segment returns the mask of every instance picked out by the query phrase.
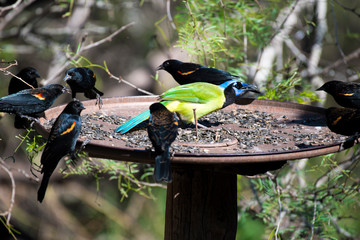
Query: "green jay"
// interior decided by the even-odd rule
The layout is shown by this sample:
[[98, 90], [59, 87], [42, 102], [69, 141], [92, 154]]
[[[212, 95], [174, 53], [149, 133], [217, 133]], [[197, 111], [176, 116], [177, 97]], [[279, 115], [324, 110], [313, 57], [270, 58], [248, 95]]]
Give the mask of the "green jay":
[[[161, 104], [162, 104], [171, 112], [175, 112], [179, 114], [182, 120], [188, 123], [194, 123], [199, 118], [212, 112], [223, 108], [235, 102], [236, 98], [250, 91], [259, 93], [258, 89], [254, 85], [241, 82], [237, 80], [230, 80], [219, 85], [203, 82], [198, 82], [177, 86], [168, 90], [160, 95], [159, 99]], [[130, 119], [118, 127], [115, 131], [124, 134], [136, 126], [149, 118], [150, 114], [150, 110], [149, 109]], [[195, 120], [194, 111], [196, 112], [196, 118]]]

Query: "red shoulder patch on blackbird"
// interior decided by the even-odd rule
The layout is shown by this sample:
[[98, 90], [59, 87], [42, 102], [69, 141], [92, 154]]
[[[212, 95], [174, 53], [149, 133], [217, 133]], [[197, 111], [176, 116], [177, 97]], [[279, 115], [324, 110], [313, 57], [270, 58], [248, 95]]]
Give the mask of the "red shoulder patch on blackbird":
[[40, 100], [44, 100], [47, 98], [43, 96], [43, 93], [38, 93], [40, 94], [33, 94], [35, 95], [32, 95]]
[[200, 68], [196, 68], [196, 69], [191, 71], [185, 72], [177, 71], [179, 74], [184, 75], [188, 75], [193, 73], [199, 69]]
[[72, 125], [67, 129], [63, 132], [60, 134], [62, 135], [66, 134], [72, 131], [74, 128], [76, 124], [76, 121], [73, 121]]

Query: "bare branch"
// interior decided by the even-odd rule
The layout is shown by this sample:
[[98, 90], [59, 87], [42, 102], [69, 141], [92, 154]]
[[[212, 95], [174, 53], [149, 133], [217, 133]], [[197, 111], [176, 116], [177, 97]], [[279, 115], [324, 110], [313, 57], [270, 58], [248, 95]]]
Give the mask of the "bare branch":
[[98, 46], [106, 42], [111, 41], [114, 37], [128, 28], [134, 25], [135, 23], [136, 22], [132, 22], [128, 24], [124, 26], [123, 26], [119, 29], [107, 37], [103, 39], [93, 43], [86, 46], [81, 49], [83, 51], [85, 51]]
[[10, 225], [10, 222], [12, 210], [15, 202], [15, 194], [16, 186], [14, 178], [12, 173], [9, 168], [3, 160], [4, 159], [0, 159], [0, 167], [8, 174], [11, 181], [12, 187], [12, 192], [10, 201], [10, 205], [7, 211], [0, 213], [1, 216], [6, 216], [7, 214], [7, 219], [6, 224], [9, 225]]
[[[70, 63], [71, 62], [76, 60], [80, 58], [80, 54], [84, 51], [89, 50], [106, 42], [106, 41], [110, 41], [117, 35], [128, 28], [134, 25], [135, 23], [136, 22], [132, 22], [128, 24], [127, 24], [105, 38], [103, 39], [88, 45], [84, 47], [81, 47], [78, 53], [69, 58], [64, 64], [63, 66], [58, 69], [55, 73], [55, 74], [45, 81], [44, 80], [44, 85], [45, 85], [55, 80], [56, 77], [63, 73], [66, 68]], [[82, 39], [82, 41], [80, 44], [82, 45], [85, 40], [86, 36], [85, 35]]]
[[116, 80], [120, 83], [122, 82], [134, 88], [138, 91], [148, 95], [154, 95], [154, 94], [140, 88], [139, 88], [133, 84], [123, 79], [121, 76], [117, 77], [112, 74], [108, 71], [106, 72], [109, 74], [110, 78], [112, 78]]
[[1, 16], [3, 12], [12, 10], [19, 6], [22, 0], [17, 0], [16, 2], [11, 5], [4, 7], [0, 7], [0, 16]]
[[167, 16], [171, 26], [175, 31], [176, 29], [176, 24], [175, 26], [171, 13], [170, 9], [171, 11], [170, 4], [170, 0], [167, 0], [166, 4]]
[[4, 73], [6, 75], [11, 75], [11, 76], [16, 78], [21, 81], [25, 84], [29, 86], [30, 88], [34, 89], [34, 87], [22, 79], [11, 72], [7, 70], [13, 66], [19, 65], [18, 64], [16, 60], [15, 60], [11, 62], [0, 62], [2, 63], [6, 63], [10, 65], [4, 68], [0, 68], [0, 71]]
[[[31, 0], [25, 1], [22, 3], [21, 4], [21, 0], [18, 0], [15, 4], [19, 3], [18, 4], [15, 8], [4, 17], [0, 23], [0, 32], [2, 32], [3, 28], [13, 19], [20, 13], [28, 6], [34, 2], [35, 2], [35, 0]], [[0, 10], [0, 14], [1, 16], [1, 12]], [[11, 6], [13, 6], [12, 4]]]

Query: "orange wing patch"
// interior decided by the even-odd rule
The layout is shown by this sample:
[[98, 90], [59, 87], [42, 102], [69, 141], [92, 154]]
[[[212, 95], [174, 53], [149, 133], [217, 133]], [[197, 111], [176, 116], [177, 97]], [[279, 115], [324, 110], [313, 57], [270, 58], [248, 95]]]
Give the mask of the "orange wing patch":
[[337, 119], [332, 122], [332, 125], [336, 125], [342, 118], [340, 115]]
[[71, 132], [74, 128], [76, 124], [76, 121], [74, 121], [70, 127], [60, 134], [61, 135], [67, 134], [67, 133]]
[[190, 71], [186, 72], [176, 71], [180, 74], [183, 75], [187, 75], [191, 74], [199, 69], [200, 68], [195, 68], [197, 69]]
[[339, 93], [339, 95], [348, 96], [352, 96], [355, 94], [353, 93]]
[[39, 99], [40, 100], [44, 100], [47, 98], [43, 96], [43, 93], [39, 93], [39, 94], [32, 95], [35, 97]]

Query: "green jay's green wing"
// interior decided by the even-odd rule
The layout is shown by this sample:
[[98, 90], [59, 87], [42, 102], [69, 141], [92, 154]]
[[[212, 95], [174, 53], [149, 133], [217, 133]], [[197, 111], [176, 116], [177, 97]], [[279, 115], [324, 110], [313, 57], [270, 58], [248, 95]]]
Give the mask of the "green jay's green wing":
[[210, 100], [217, 98], [220, 100], [222, 100], [224, 93], [222, 88], [216, 85], [208, 83], [202, 82], [195, 83], [177, 86], [168, 90], [160, 95], [160, 100], [163, 101], [169, 100], [172, 101], [178, 101], [196, 103], [202, 104], [206, 104]]

